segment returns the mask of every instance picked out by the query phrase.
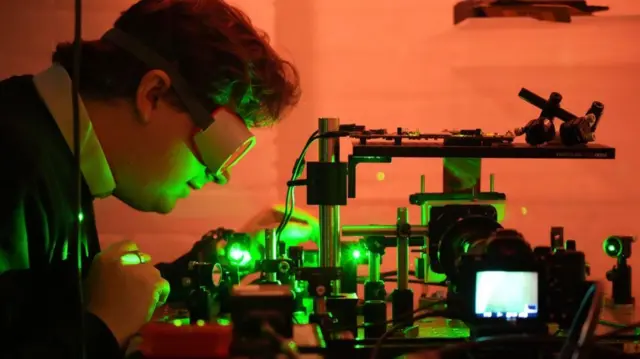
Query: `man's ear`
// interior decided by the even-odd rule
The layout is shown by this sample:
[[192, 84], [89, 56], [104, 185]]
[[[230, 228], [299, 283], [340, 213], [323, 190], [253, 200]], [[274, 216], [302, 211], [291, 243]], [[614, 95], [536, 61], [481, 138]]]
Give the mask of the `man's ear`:
[[159, 100], [171, 89], [171, 81], [168, 75], [164, 71], [155, 69], [148, 72], [141, 78], [136, 94], [136, 106], [139, 116], [140, 121], [147, 124], [151, 119], [151, 114], [157, 107]]

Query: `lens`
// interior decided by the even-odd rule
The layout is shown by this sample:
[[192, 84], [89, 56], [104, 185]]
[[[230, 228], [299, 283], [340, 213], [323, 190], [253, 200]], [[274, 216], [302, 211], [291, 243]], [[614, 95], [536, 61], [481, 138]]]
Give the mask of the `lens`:
[[244, 266], [248, 264], [251, 260], [251, 255], [250, 251], [239, 243], [233, 243], [228, 250], [228, 254], [227, 255], [229, 260], [232, 265], [240, 266]]
[[606, 239], [603, 243], [603, 249], [606, 255], [614, 258], [619, 257], [622, 253], [623, 246], [620, 238], [616, 236], [613, 236]]
[[486, 242], [486, 246], [484, 252], [489, 260], [496, 260], [514, 258], [518, 260], [529, 260], [533, 258], [533, 252], [529, 244], [520, 233], [514, 230], [508, 230], [502, 229], [495, 232], [495, 234]]
[[223, 270], [222, 266], [218, 263], [216, 263], [213, 268], [212, 273], [212, 281], [214, 285], [216, 287], [220, 285], [223, 275]]
[[480, 244], [486, 242], [497, 230], [503, 227], [493, 219], [485, 216], [469, 216], [456, 222], [444, 233], [440, 242], [439, 251], [439, 260], [444, 270], [444, 273], [450, 278], [456, 275], [457, 271], [457, 262], [462, 255], [470, 251], [475, 251], [480, 248]]
[[367, 254], [367, 250], [358, 242], [341, 242], [341, 260], [343, 263], [347, 262], [357, 264], [366, 264], [368, 259]]

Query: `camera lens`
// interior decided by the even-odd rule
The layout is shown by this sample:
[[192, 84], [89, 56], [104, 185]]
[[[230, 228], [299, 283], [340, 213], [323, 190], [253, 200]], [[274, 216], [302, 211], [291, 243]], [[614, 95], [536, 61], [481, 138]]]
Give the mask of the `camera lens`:
[[439, 254], [439, 260], [444, 270], [444, 273], [450, 278], [455, 277], [457, 270], [457, 264], [458, 260], [462, 255], [471, 251], [476, 252], [497, 230], [503, 227], [493, 219], [483, 216], [470, 216], [453, 223], [443, 235], [440, 243]]
[[508, 258], [529, 259], [533, 258], [532, 256], [533, 252], [529, 244], [520, 233], [514, 230], [506, 230], [502, 229], [495, 232], [495, 234], [486, 242], [485, 253], [489, 259], [495, 258], [504, 259]]

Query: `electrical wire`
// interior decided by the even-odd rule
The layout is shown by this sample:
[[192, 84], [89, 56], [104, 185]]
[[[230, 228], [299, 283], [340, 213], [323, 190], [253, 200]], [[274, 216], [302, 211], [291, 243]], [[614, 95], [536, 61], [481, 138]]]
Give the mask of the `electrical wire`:
[[304, 167], [306, 153], [313, 142], [320, 137], [318, 135], [319, 131], [317, 129], [308, 139], [299, 156], [294, 163], [291, 179], [287, 183], [287, 190], [285, 202], [285, 207], [283, 217], [279, 225], [276, 230], [276, 238], [280, 241], [280, 236], [292, 217], [295, 206], [295, 183], [302, 174]]
[[620, 323], [604, 320], [599, 320], [599, 323], [600, 325], [612, 328], [626, 328], [627, 326], [627, 325]]
[[74, 7], [74, 29], [73, 52], [72, 87], [73, 138], [74, 145], [73, 149], [75, 157], [75, 180], [73, 184], [72, 192], [76, 194], [75, 202], [73, 207], [75, 212], [72, 237], [68, 239], [70, 242], [70, 248], [71, 256], [68, 257], [77, 260], [76, 271], [78, 289], [79, 313], [79, 332], [77, 333], [79, 340], [79, 351], [81, 359], [86, 358], [85, 335], [83, 282], [82, 278], [83, 266], [82, 262], [83, 256], [83, 248], [81, 228], [82, 212], [82, 185], [81, 158], [81, 129], [79, 104], [81, 63], [82, 57], [82, 0], [75, 0]]
[[621, 334], [628, 331], [634, 330], [634, 331], [640, 328], [640, 322], [636, 322], [628, 325], [624, 325], [597, 337], [598, 339], [602, 339], [611, 338]]
[[602, 307], [603, 291], [602, 284], [595, 282], [588, 289], [575, 316], [572, 324], [567, 334], [567, 338], [562, 348], [558, 357], [560, 359], [581, 359], [588, 354], [598, 321]]
[[306, 153], [313, 142], [318, 139], [330, 137], [334, 138], [338, 137], [348, 137], [351, 133], [347, 130], [355, 125], [345, 125], [340, 127], [339, 131], [335, 131], [319, 134], [319, 130], [314, 131], [306, 143], [300, 155], [295, 162], [293, 167], [291, 179], [287, 183], [287, 190], [284, 213], [282, 220], [276, 230], [276, 238], [280, 239], [281, 234], [292, 217], [295, 206], [295, 194], [294, 192], [295, 186], [302, 184], [297, 182], [304, 169], [305, 159]]

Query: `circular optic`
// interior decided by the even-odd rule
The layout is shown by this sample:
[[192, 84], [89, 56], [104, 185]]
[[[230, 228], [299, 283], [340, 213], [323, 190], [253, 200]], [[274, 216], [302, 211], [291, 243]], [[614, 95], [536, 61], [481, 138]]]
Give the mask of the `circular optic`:
[[456, 263], [459, 257], [470, 250], [477, 243], [485, 240], [492, 236], [495, 232], [503, 227], [494, 220], [490, 218], [482, 216], [468, 216], [452, 224], [443, 234], [440, 243], [438, 252], [439, 260], [444, 270], [444, 274], [451, 278], [456, 275]]
[[617, 257], [621, 255], [622, 249], [622, 242], [620, 238], [615, 236], [614, 236], [607, 238], [603, 243], [603, 249], [606, 255], [610, 256], [611, 257]]
[[219, 286], [223, 276], [223, 270], [221, 264], [217, 263], [213, 266], [212, 275], [212, 281], [215, 287]]
[[234, 265], [243, 266], [249, 263], [251, 259], [251, 254], [241, 245], [236, 243], [232, 245], [228, 252], [228, 258]]

